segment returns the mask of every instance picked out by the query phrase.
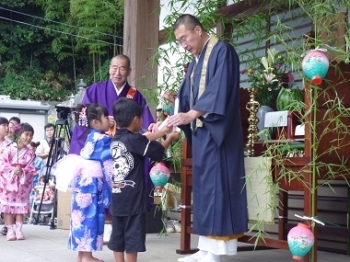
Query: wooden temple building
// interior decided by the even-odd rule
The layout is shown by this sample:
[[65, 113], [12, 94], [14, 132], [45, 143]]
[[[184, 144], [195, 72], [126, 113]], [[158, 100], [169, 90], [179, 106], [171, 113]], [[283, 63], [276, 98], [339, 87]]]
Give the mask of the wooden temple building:
[[[316, 217], [326, 222], [326, 226], [315, 226], [315, 243], [314, 248], [308, 255], [304, 257], [304, 261], [317, 261], [316, 249], [341, 252], [350, 254], [350, 220], [349, 187], [345, 178], [350, 178], [350, 174], [341, 171], [335, 172], [334, 179], [330, 182], [331, 186], [320, 187], [315, 193], [317, 197], [313, 199], [310, 190], [297, 180], [280, 179], [280, 168], [276, 167], [271, 174], [275, 183], [279, 183], [281, 189], [278, 195], [281, 204], [278, 211], [281, 219], [276, 219], [276, 225], [271, 228], [270, 235], [259, 241], [256, 248], [275, 248], [288, 249], [286, 238], [289, 230], [299, 221], [294, 217], [294, 213], [310, 216], [312, 207], [316, 207]], [[304, 146], [304, 156], [287, 158], [284, 164], [299, 173], [305, 184], [316, 186], [324, 179], [322, 169], [315, 181], [311, 177], [310, 164], [314, 155], [320, 154], [333, 146], [339, 148], [317, 159], [326, 165], [339, 164], [350, 157], [350, 134], [344, 126], [345, 132], [330, 132], [320, 140], [316, 153], [312, 146], [317, 136], [327, 128], [332, 128], [332, 119], [338, 112], [329, 113], [330, 108], [326, 101], [334, 99], [336, 93], [341, 98], [345, 108], [350, 108], [350, 98], [349, 94], [350, 82], [350, 66], [340, 61], [336, 61], [338, 70], [331, 66], [326, 78], [320, 88], [327, 91], [327, 96], [319, 97], [316, 114], [308, 114], [310, 122], [316, 120], [317, 126], [314, 134], [307, 120], [305, 125]], [[151, 65], [150, 60], [156, 49], [164, 40], [164, 33], [159, 28], [159, 0], [125, 1], [124, 40], [124, 53], [130, 57], [133, 70], [130, 79], [131, 86], [141, 86], [142, 76], [148, 75], [147, 83], [151, 88], [157, 80], [157, 67]], [[182, 189], [182, 205], [191, 206], [192, 173], [191, 166], [191, 150], [185, 141], [183, 145], [183, 155], [181, 175]], [[262, 1], [251, 0], [220, 7], [218, 11], [221, 16], [234, 17], [241, 13], [249, 14], [262, 7]], [[178, 252], [184, 254], [193, 252], [190, 241], [191, 227], [191, 210], [186, 208], [181, 211], [181, 219], [182, 229]], [[248, 98], [247, 90], [241, 89], [241, 104], [242, 126], [247, 138], [247, 133], [249, 112], [245, 109]], [[313, 30], [313, 24], [311, 20], [302, 22], [295, 21], [295, 30], [300, 36]], [[300, 81], [305, 92], [306, 111], [310, 108], [312, 98], [309, 84]], [[228, 26], [224, 27], [218, 23], [216, 32], [223, 34], [234, 34], [234, 29]], [[240, 241], [255, 244], [255, 238], [248, 234]], [[341, 120], [345, 127], [350, 127], [350, 117], [342, 116]], [[238, 42], [237, 49], [245, 45], [254, 43], [247, 41]], [[261, 153], [262, 144], [256, 143], [256, 155]], [[267, 43], [263, 50], [269, 47]], [[331, 84], [333, 88], [328, 89]], [[289, 138], [293, 140], [293, 136]]]

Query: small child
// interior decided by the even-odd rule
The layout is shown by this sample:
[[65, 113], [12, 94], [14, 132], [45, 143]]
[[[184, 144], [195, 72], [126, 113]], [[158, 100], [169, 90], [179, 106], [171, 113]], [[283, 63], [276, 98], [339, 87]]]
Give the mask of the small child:
[[104, 262], [92, 256], [92, 251], [101, 251], [103, 246], [103, 239], [105, 219], [105, 209], [109, 206], [110, 198], [110, 187], [112, 172], [112, 158], [110, 152], [110, 148], [111, 138], [105, 134], [110, 128], [110, 124], [107, 109], [102, 105], [93, 103], [85, 106], [81, 105], [77, 109], [80, 115], [76, 118], [80, 126], [91, 129], [86, 142], [79, 155], [70, 154], [58, 162], [56, 170], [57, 178], [57, 189], [63, 191], [65, 183], [72, 186], [72, 198], [70, 234], [68, 244], [68, 248], [78, 252], [77, 262]]
[[[36, 156], [34, 161], [34, 165], [37, 171], [40, 171], [44, 165], [43, 159], [37, 156]], [[28, 148], [32, 150], [35, 154], [37, 148], [40, 144], [40, 142], [34, 142], [32, 141], [28, 146]]]
[[21, 122], [20, 118], [19, 118], [15, 116], [14, 116], [9, 119], [9, 129], [8, 134], [6, 138], [11, 141], [12, 141], [12, 140], [14, 136], [14, 131], [13, 127], [16, 126], [18, 126]]
[[145, 252], [145, 240], [146, 232], [145, 217], [147, 210], [148, 192], [144, 177], [144, 166], [145, 156], [149, 157], [153, 160], [159, 161], [163, 159], [165, 148], [167, 148], [173, 140], [178, 138], [178, 133], [174, 132], [170, 134], [166, 140], [161, 144], [154, 141], [172, 131], [172, 127], [166, 127], [161, 130], [154, 133], [146, 133], [142, 135], [139, 132], [142, 126], [142, 117], [143, 107], [133, 100], [125, 98], [121, 98], [113, 106], [114, 117], [118, 128], [111, 145], [111, 152], [113, 161], [112, 198], [110, 209], [112, 216], [112, 232], [108, 247], [114, 252], [115, 262], [124, 262], [124, 252], [126, 252], [126, 261], [131, 262], [137, 261], [137, 252]]
[[[38, 177], [40, 172], [44, 165], [43, 159], [37, 156], [35, 156], [34, 163], [35, 168], [37, 172], [34, 174], [33, 181], [33, 187], [37, 186], [39, 182], [39, 181]], [[40, 142], [34, 142], [32, 141], [28, 146], [28, 148], [32, 150], [35, 154], [37, 148], [40, 144]]]
[[41, 177], [39, 180], [39, 186], [43, 189], [44, 185], [45, 187], [44, 195], [42, 191], [37, 189], [39, 188], [37, 187], [33, 189], [39, 191], [36, 193], [35, 200], [36, 201], [40, 201], [41, 199], [44, 201], [53, 201], [54, 199], [55, 191], [54, 193], [55, 188], [55, 184], [54, 184], [53, 180], [50, 179], [48, 183], [46, 183], [46, 187], [45, 184], [45, 177]]
[[[7, 227], [8, 231], [6, 236], [8, 241], [16, 240], [24, 240], [24, 236], [22, 230], [24, 215], [28, 213], [30, 209], [29, 202], [29, 195], [31, 191], [33, 175], [36, 171], [34, 165], [35, 154], [28, 146], [32, 140], [34, 132], [33, 127], [27, 123], [23, 123], [17, 126], [14, 126], [14, 136], [12, 144], [4, 149], [2, 156], [0, 158], [0, 211], [4, 213], [5, 226]], [[14, 224], [14, 216], [15, 218], [16, 224]]]

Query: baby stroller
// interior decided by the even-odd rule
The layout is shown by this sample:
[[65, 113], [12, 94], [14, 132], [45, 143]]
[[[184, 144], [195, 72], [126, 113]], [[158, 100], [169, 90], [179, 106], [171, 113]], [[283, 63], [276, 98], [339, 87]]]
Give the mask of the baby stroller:
[[[29, 223], [38, 224], [42, 223], [43, 224], [47, 224], [46, 219], [48, 218], [50, 219], [48, 223], [50, 224], [51, 220], [55, 218], [55, 203], [56, 199], [55, 180], [55, 176], [51, 175], [49, 177], [49, 182], [45, 184], [45, 176], [41, 176], [39, 179], [39, 185], [35, 186], [33, 189], [34, 196], [33, 196], [31, 208], [30, 212]], [[40, 203], [41, 203], [40, 213], [39, 211]], [[40, 214], [38, 219], [38, 213]], [[45, 191], [43, 190], [45, 186]], [[39, 219], [39, 221], [36, 220]]]

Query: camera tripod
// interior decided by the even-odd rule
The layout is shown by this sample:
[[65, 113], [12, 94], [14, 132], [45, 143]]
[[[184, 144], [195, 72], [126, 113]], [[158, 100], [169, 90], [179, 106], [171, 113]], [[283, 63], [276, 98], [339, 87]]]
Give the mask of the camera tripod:
[[[57, 114], [59, 118], [56, 122], [53, 137], [50, 143], [50, 148], [49, 153], [45, 167], [44, 184], [42, 193], [40, 203], [37, 207], [37, 211], [36, 218], [33, 224], [38, 224], [42, 207], [46, 187], [50, 180], [50, 176], [52, 176], [52, 168], [55, 164], [59, 160], [64, 156], [64, 151], [63, 146], [64, 148], [65, 136], [68, 140], [68, 146], [70, 145], [71, 141], [70, 125], [68, 119], [69, 111], [66, 115], [61, 113], [62, 108], [57, 108]], [[51, 216], [50, 223], [50, 229], [56, 229], [55, 220], [57, 213], [57, 189], [54, 190], [53, 213]], [[64, 111], [70, 110], [70, 108], [64, 108]]]

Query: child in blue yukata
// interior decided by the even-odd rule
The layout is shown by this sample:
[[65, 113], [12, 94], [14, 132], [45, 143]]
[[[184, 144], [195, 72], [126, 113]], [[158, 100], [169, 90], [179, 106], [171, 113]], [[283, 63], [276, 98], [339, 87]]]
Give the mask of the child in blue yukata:
[[56, 172], [57, 179], [56, 188], [64, 192], [70, 184], [72, 191], [71, 219], [70, 222], [70, 234], [68, 244], [68, 248], [78, 252], [77, 262], [104, 262], [92, 256], [92, 252], [102, 250], [105, 219], [105, 209], [108, 208], [110, 200], [110, 185], [113, 161], [110, 152], [110, 148], [111, 138], [104, 133], [109, 130], [110, 126], [107, 109], [102, 105], [93, 103], [84, 106], [82, 105], [77, 107], [78, 115], [77, 119], [80, 126], [90, 129], [86, 142], [79, 155], [73, 154], [69, 154], [57, 163]]
[[114, 104], [113, 111], [115, 120], [118, 128], [111, 144], [111, 152], [113, 160], [112, 195], [110, 210], [112, 217], [112, 232], [108, 247], [114, 252], [115, 262], [124, 262], [124, 252], [126, 252], [126, 261], [131, 262], [136, 262], [138, 252], [145, 252], [146, 223], [145, 218], [147, 210], [148, 192], [144, 177], [144, 166], [145, 156], [157, 161], [162, 161], [165, 150], [174, 140], [178, 139], [179, 135], [177, 132], [172, 132], [162, 144], [154, 141], [172, 131], [173, 127], [166, 127], [154, 133], [148, 133], [140, 134], [139, 132], [142, 126], [142, 118], [143, 108], [136, 102], [130, 99], [125, 98], [121, 98]]

